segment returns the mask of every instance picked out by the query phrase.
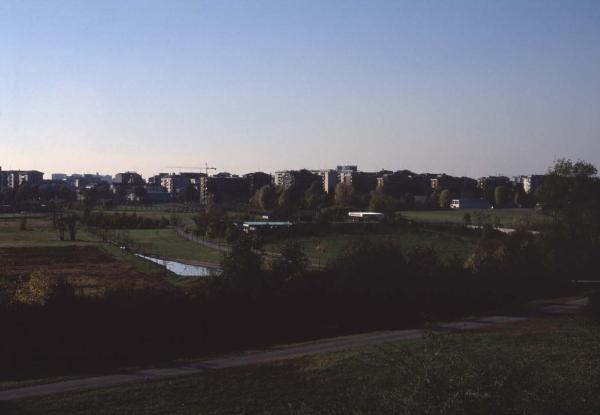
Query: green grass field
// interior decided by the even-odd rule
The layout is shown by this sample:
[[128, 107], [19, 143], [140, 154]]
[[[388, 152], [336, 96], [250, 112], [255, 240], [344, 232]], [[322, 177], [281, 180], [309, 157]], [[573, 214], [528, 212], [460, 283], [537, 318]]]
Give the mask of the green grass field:
[[220, 263], [222, 256], [221, 252], [211, 249], [179, 237], [174, 229], [169, 228], [165, 229], [160, 229], [140, 230], [140, 229], [121, 231], [122, 233], [127, 235], [135, 241], [142, 244], [147, 245], [151, 253], [164, 257], [172, 259], [176, 259], [198, 261], [214, 263]]
[[499, 414], [511, 413], [544, 414], [597, 414], [600, 407], [600, 325], [581, 316], [548, 318], [510, 325], [488, 332], [442, 335], [408, 343], [375, 346], [263, 365], [206, 372], [202, 374], [165, 380], [150, 381], [99, 390], [28, 399], [5, 404], [4, 414], [104, 414], [127, 413], [162, 414], [450, 414], [474, 413]]
[[[398, 233], [382, 235], [369, 235], [369, 239], [376, 241], [389, 241], [397, 243], [402, 247], [407, 250], [417, 246], [434, 248], [443, 258], [455, 255], [462, 258], [472, 252], [476, 242], [473, 238], [451, 234], [446, 232], [425, 230], [418, 232], [412, 232], [402, 231]], [[283, 239], [268, 243], [264, 247], [267, 252], [279, 253], [285, 244], [290, 241], [300, 243], [306, 254], [313, 263], [323, 265], [339, 256], [347, 244], [353, 240], [358, 240], [362, 236], [351, 234], [338, 234], [318, 237], [302, 237]]]
[[[50, 221], [47, 217], [28, 221], [26, 230], [19, 230], [19, 221], [16, 217], [10, 220], [5, 218], [0, 223], [0, 248], [21, 247], [36, 247], [41, 248], [45, 247], [91, 246], [95, 246], [106, 252], [119, 261], [125, 262], [133, 266], [135, 270], [148, 275], [165, 277], [171, 282], [179, 285], [186, 280], [172, 274], [156, 264], [136, 257], [113, 246], [103, 243], [95, 236], [82, 229], [77, 230], [77, 239], [73, 241], [68, 240], [68, 234], [65, 241], [60, 240], [58, 232], [52, 228]], [[174, 242], [181, 242], [172, 229], [172, 233], [178, 239]], [[193, 243], [180, 239], [190, 245]], [[189, 251], [194, 247], [188, 246]], [[169, 243], [169, 238], [164, 239]], [[210, 257], [210, 252], [206, 257]]]
[[[26, 230], [19, 230], [20, 218], [3, 218], [0, 221], [0, 247], [54, 246], [79, 245], [83, 245], [95, 243], [95, 240], [85, 233], [78, 232], [78, 236], [76, 241], [60, 240], [58, 232], [52, 228], [50, 219], [42, 217], [33, 217], [27, 219]], [[64, 236], [68, 239], [68, 233]]]
[[533, 227], [538, 226], [551, 222], [552, 218], [532, 209], [461, 209], [457, 210], [412, 211], [405, 211], [401, 212], [402, 216], [410, 220], [429, 223], [446, 223], [464, 224], [464, 214], [469, 213], [473, 224], [478, 225], [479, 217], [485, 222], [493, 224], [498, 224], [504, 227], [513, 227], [525, 220], [529, 221]]
[[[81, 229], [77, 231], [77, 239], [73, 241], [68, 240], [60, 241], [58, 232], [52, 227], [50, 218], [42, 218], [28, 219], [26, 230], [19, 230], [20, 222], [18, 218], [4, 218], [0, 223], [0, 247], [35, 247], [58, 246], [100, 244], [99, 239]], [[154, 230], [124, 230], [119, 232], [129, 235], [132, 239], [149, 247], [151, 253], [172, 259], [177, 259], [219, 263], [222, 257], [221, 253], [179, 237], [174, 229], [169, 228]]]
[[84, 235], [78, 232], [78, 237], [76, 241], [68, 241], [70, 240], [60, 241], [60, 240], [57, 232], [52, 230], [37, 230], [15, 231], [10, 231], [0, 230], [0, 247], [41, 246], [56, 246], [79, 245], [87, 245], [97, 243], [93, 240], [89, 239], [89, 235]]

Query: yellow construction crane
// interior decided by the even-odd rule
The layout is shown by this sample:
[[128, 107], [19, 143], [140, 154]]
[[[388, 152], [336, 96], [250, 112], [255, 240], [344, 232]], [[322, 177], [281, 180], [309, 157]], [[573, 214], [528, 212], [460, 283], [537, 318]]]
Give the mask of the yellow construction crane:
[[209, 170], [213, 170], [217, 171], [215, 167], [209, 167], [208, 162], [207, 164], [206, 162], [204, 167], [190, 166], [167, 166], [164, 168], [173, 169], [196, 170], [205, 170], [206, 175], [208, 176], [209, 174]]

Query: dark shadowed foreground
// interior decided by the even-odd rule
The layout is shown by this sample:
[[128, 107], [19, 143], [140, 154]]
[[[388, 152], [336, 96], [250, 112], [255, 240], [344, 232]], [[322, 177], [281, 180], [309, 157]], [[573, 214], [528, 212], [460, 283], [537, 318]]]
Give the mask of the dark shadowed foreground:
[[94, 414], [133, 413], [156, 414], [227, 414], [231, 413], [262, 414], [370, 414], [485, 413], [496, 414], [517, 413], [540, 414], [597, 414], [600, 406], [600, 327], [583, 316], [536, 319], [477, 334], [426, 335], [409, 343], [390, 343], [271, 364], [204, 372], [200, 374], [172, 379], [125, 385], [115, 388], [4, 403], [3, 413]]

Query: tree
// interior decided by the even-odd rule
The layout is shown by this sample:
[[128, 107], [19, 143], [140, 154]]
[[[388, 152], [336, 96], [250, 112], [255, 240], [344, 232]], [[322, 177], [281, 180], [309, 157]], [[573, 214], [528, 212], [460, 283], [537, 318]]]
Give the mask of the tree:
[[193, 184], [188, 184], [177, 196], [177, 200], [181, 203], [188, 203], [192, 202], [197, 201], [199, 197], [199, 193], [195, 186], [191, 185]]
[[291, 213], [295, 212], [303, 207], [303, 194], [300, 188], [299, 189], [296, 185], [292, 185], [282, 191], [279, 197], [278, 203], [284, 212], [291, 214]]
[[14, 189], [5, 187], [1, 189], [0, 194], [0, 201], [5, 204], [12, 204], [15, 200], [15, 193]]
[[369, 208], [370, 212], [379, 212], [384, 213], [387, 217], [391, 216], [396, 209], [398, 203], [392, 196], [386, 195], [383, 188], [380, 187], [370, 193]]
[[141, 202], [142, 201], [143, 201], [147, 191], [143, 186], [136, 186], [134, 189], [134, 194], [137, 200]]
[[306, 271], [309, 261], [301, 246], [298, 242], [289, 242], [284, 245], [280, 256], [274, 263], [272, 267], [273, 271], [279, 275], [282, 279], [287, 280], [295, 279], [302, 276]]
[[64, 185], [60, 185], [57, 191], [57, 198], [62, 200], [64, 201], [71, 202], [76, 200], [76, 195], [75, 191]]
[[220, 236], [222, 231], [224, 234], [225, 228], [225, 224], [220, 210], [213, 205], [204, 207], [206, 208], [200, 211], [193, 219], [196, 225], [196, 234], [204, 236], [213, 237]]
[[21, 203], [33, 200], [35, 197], [37, 192], [37, 188], [35, 188], [27, 183], [22, 183], [18, 188], [16, 192], [15, 199], [17, 203]]
[[262, 280], [262, 257], [252, 249], [252, 242], [250, 237], [241, 237], [231, 245], [231, 251], [226, 254], [221, 262], [222, 272], [220, 278], [227, 283], [235, 290], [250, 295], [256, 295], [261, 288]]
[[125, 187], [126, 186], [119, 185], [121, 186], [116, 187], [115, 192], [116, 198], [118, 203], [123, 203], [125, 200], [127, 195], [127, 191]]
[[86, 208], [91, 208], [96, 203], [97, 199], [97, 189], [94, 187], [90, 188], [88, 188], [84, 190], [83, 195], [83, 203]]
[[206, 234], [211, 220], [210, 216], [208, 215], [206, 211], [200, 211], [193, 219], [194, 222], [196, 226], [196, 233], [203, 236]]
[[349, 184], [345, 183], [338, 183], [335, 190], [335, 201], [337, 205], [344, 206], [352, 206], [354, 199], [354, 191], [353, 187]]
[[327, 195], [324, 190], [323, 183], [319, 181], [314, 181], [305, 192], [305, 204], [308, 209], [315, 209], [325, 203], [327, 199]]
[[519, 188], [514, 193], [513, 199], [514, 205], [518, 207], [522, 207], [529, 204], [527, 195], [523, 189]]
[[71, 241], [76, 241], [77, 223], [78, 217], [74, 214], [73, 214], [68, 217], [67, 217], [65, 221], [67, 226], [69, 230], [69, 236]]
[[498, 185], [494, 190], [494, 197], [495, 205], [496, 207], [500, 207], [505, 206], [508, 201], [509, 195], [508, 189], [504, 186], [502, 185]]
[[565, 158], [560, 158], [555, 161], [554, 165], [549, 168], [549, 174], [567, 177], [590, 177], [596, 175], [597, 171], [596, 167], [592, 164], [583, 160], [579, 159], [574, 163], [571, 159]]
[[600, 224], [597, 218], [600, 216], [600, 182], [594, 176], [597, 172], [596, 167], [585, 161], [579, 160], [575, 163], [568, 159], [559, 159], [549, 170], [549, 174], [545, 177], [542, 185], [536, 194], [544, 207], [552, 211], [556, 222], [561, 220], [571, 227], [589, 231]]
[[450, 202], [450, 190], [448, 189], [444, 189], [440, 192], [439, 197], [439, 207], [443, 208], [447, 208]]
[[225, 232], [224, 233], [225, 241], [230, 244], [234, 243], [238, 239], [239, 239], [241, 235], [241, 231], [236, 228], [233, 224], [226, 224]]
[[64, 242], [65, 236], [66, 225], [64, 217], [62, 215], [57, 218], [56, 223], [57, 230], [59, 234], [59, 239]]
[[276, 188], [272, 185], [265, 185], [256, 191], [253, 198], [253, 202], [254, 206], [263, 210], [268, 211], [273, 209], [277, 203], [277, 192]]

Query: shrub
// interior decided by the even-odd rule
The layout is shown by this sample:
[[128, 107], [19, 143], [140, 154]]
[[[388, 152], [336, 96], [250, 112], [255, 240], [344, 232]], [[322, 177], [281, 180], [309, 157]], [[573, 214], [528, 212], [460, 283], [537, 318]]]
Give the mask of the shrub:
[[15, 294], [15, 301], [24, 304], [30, 304], [45, 305], [49, 303], [62, 301], [74, 297], [74, 290], [72, 286], [62, 278], [54, 278], [40, 271], [36, 271], [30, 274], [29, 278], [18, 287]]

